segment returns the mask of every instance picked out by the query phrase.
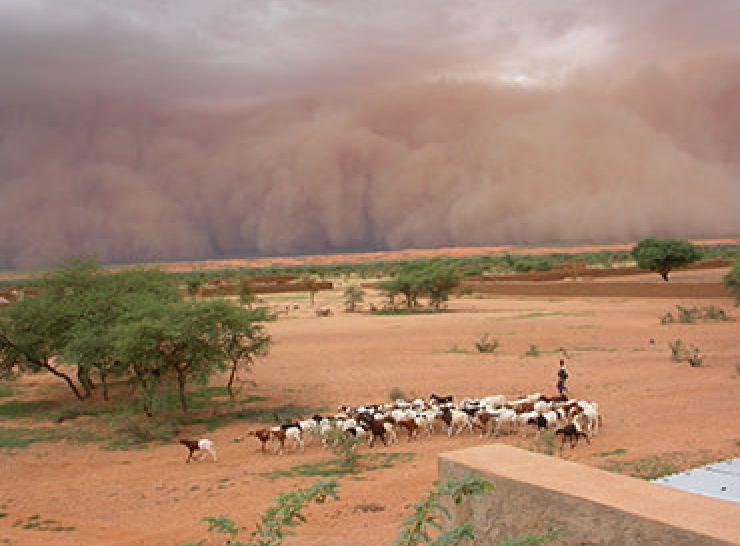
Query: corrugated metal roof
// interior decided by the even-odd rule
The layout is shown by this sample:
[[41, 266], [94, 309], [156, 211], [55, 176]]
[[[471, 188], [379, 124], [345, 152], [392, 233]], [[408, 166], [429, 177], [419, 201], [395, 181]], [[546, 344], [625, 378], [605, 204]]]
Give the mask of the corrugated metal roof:
[[654, 480], [653, 482], [685, 491], [703, 495], [733, 502], [740, 503], [740, 458], [737, 458], [686, 471]]

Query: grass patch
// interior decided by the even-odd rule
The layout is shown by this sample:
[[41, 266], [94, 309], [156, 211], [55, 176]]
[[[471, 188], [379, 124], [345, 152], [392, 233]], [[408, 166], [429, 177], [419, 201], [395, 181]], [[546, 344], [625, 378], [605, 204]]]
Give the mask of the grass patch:
[[14, 394], [14, 390], [10, 387], [5, 385], [0, 385], [0, 398], [8, 397], [13, 395]]
[[452, 312], [448, 309], [421, 308], [413, 309], [398, 308], [396, 309], [382, 309], [375, 311], [373, 311], [369, 314], [376, 316], [395, 316], [414, 315], [435, 314]]
[[286, 469], [281, 469], [261, 474], [261, 476], [274, 480], [282, 478], [303, 477], [339, 477], [392, 468], [395, 464], [411, 461], [414, 457], [414, 453], [374, 453], [359, 456], [359, 461], [354, 469], [346, 465], [338, 459], [327, 461], [297, 465]]
[[466, 355], [475, 354], [473, 351], [469, 350], [459, 347], [459, 345], [455, 344], [451, 347], [451, 348], [445, 351], [444, 352], [448, 354], [464, 354]]
[[591, 456], [598, 457], [608, 457], [625, 455], [627, 452], [627, 450], [623, 448], [618, 448], [616, 449], [611, 451], [596, 453]]
[[613, 461], [601, 467], [602, 469], [646, 480], [652, 480], [679, 472], [685, 465], [685, 457], [680, 453], [666, 453], [668, 454], [659, 455], [628, 461]]
[[579, 352], [606, 352], [613, 353], [618, 350], [614, 348], [610, 348], [591, 346], [587, 346], [585, 347], [575, 347], [572, 351]]
[[0, 428], [0, 449], [5, 449], [9, 450], [26, 448], [35, 443], [64, 441], [64, 440], [75, 443], [88, 443], [98, 441], [100, 437], [87, 431], [81, 430], [76, 430], [70, 431], [58, 428], [39, 428], [35, 429], [27, 428]]
[[75, 527], [71, 526], [64, 526], [60, 521], [52, 519], [42, 519], [39, 514], [35, 514], [24, 519], [18, 518], [12, 526], [26, 530], [46, 531], [57, 532], [70, 532], [75, 530]]
[[53, 401], [47, 400], [41, 400], [37, 401], [10, 401], [0, 404], [0, 418], [11, 419], [20, 419], [31, 418], [48, 417], [49, 410], [57, 406]]

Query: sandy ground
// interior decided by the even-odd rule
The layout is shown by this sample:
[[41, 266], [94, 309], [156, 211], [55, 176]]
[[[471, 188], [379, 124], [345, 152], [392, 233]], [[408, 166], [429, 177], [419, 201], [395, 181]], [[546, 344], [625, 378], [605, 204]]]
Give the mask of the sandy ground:
[[[659, 317], [677, 305], [719, 305], [740, 317], [731, 300], [580, 299], [508, 297], [454, 299], [447, 314], [404, 316], [375, 316], [338, 312], [329, 318], [318, 318], [310, 311], [305, 294], [269, 296], [271, 304], [292, 306], [289, 314], [268, 327], [276, 342], [270, 356], [258, 363], [253, 378], [258, 384], [252, 392], [270, 397], [267, 405], [290, 403], [334, 408], [340, 403], [385, 401], [394, 386], [411, 396], [427, 396], [433, 392], [466, 396], [554, 391], [559, 346], [568, 348], [571, 395], [599, 402], [604, 415], [604, 428], [589, 447], [582, 445], [563, 456], [594, 466], [676, 452], [684, 466], [701, 459], [740, 456], [737, 394], [740, 383], [740, 349], [737, 344], [738, 323], [660, 326]], [[38, 444], [14, 454], [0, 454], [0, 511], [9, 515], [0, 520], [0, 544], [172, 546], [204, 538], [203, 516], [225, 514], [249, 528], [280, 491], [311, 483], [315, 478], [266, 479], [261, 472], [331, 458], [319, 446], [309, 446], [304, 454], [261, 455], [256, 442], [233, 443], [234, 438], [247, 432], [245, 425], [233, 425], [209, 435], [218, 445], [220, 462], [184, 465], [185, 450], [176, 444], [142, 451], [106, 452], [94, 445]], [[531, 438], [482, 439], [466, 434], [457, 438], [436, 437], [375, 450], [415, 454], [414, 459], [391, 468], [341, 480], [341, 500], [307, 510], [309, 520], [286, 545], [377, 546], [392, 544], [407, 504], [418, 499], [436, 478], [436, 459], [439, 452], [497, 441], [529, 447]], [[695, 368], [671, 362], [668, 342], [679, 337], [700, 347], [706, 356], [705, 367]], [[55, 519], [76, 530], [56, 533], [12, 528], [14, 520], [34, 514]], [[500, 340], [501, 347], [493, 356], [474, 353], [472, 343], [487, 331]], [[68, 397], [63, 387], [34, 378], [38, 397]], [[338, 306], [341, 287], [332, 293], [319, 293], [316, 305]], [[539, 358], [523, 357], [530, 344], [536, 344], [543, 353]], [[714, 272], [686, 272], [699, 281]], [[601, 456], [616, 449], [627, 450], [623, 455]]]

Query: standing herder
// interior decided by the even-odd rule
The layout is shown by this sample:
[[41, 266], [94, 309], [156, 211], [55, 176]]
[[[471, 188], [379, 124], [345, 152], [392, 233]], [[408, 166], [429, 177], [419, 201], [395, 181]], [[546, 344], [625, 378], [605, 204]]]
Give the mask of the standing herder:
[[569, 376], [565, 366], [565, 360], [560, 358], [560, 366], [558, 372], [558, 376], [557, 387], [559, 395], [563, 396], [562, 395], [567, 392], [566, 382]]

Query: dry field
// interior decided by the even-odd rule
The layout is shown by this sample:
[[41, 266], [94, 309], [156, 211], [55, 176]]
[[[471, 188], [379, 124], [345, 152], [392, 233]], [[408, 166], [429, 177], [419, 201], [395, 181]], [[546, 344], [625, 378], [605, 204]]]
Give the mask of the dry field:
[[[467, 397], [499, 393], [514, 395], [535, 391], [553, 393], [560, 346], [568, 349], [571, 395], [599, 402], [604, 415], [604, 430], [588, 445], [565, 451], [563, 456], [587, 465], [651, 472], [676, 470], [700, 462], [740, 455], [737, 394], [740, 383], [740, 353], [735, 322], [660, 326], [659, 317], [676, 305], [718, 305], [739, 317], [731, 299], [688, 299], [491, 296], [452, 299], [447, 313], [403, 316], [375, 316], [339, 312], [341, 288], [318, 294], [316, 306], [328, 305], [338, 309], [334, 316], [319, 319], [310, 311], [305, 294], [283, 294], [265, 297], [269, 303], [291, 307], [289, 313], [268, 327], [276, 342], [270, 356], [258, 362], [253, 378], [257, 385], [245, 391], [266, 397], [263, 406], [293, 404], [333, 409], [340, 403], [385, 401], [394, 386], [410, 396], [427, 396], [433, 392]], [[317, 478], [267, 478], [264, 473], [332, 458], [315, 444], [303, 454], [261, 455], [257, 441], [233, 442], [255, 425], [229, 425], [208, 435], [218, 445], [220, 462], [184, 465], [186, 450], [177, 444], [122, 452], [104, 451], [94, 444], [37, 443], [25, 449], [0, 454], [0, 514], [0, 544], [171, 546], [204, 538], [203, 516], [225, 514], [249, 528], [280, 491], [310, 483]], [[436, 457], [441, 452], [498, 440], [529, 448], [532, 438], [483, 439], [465, 434], [449, 440], [443, 435], [385, 448], [376, 446], [375, 452], [412, 453], [414, 458], [397, 460], [392, 468], [341, 479], [341, 500], [308, 509], [309, 520], [286, 545], [376, 546], [392, 544], [407, 503], [417, 500], [436, 478]], [[20, 387], [23, 399], [70, 399], [66, 389], [44, 378], [23, 379]], [[706, 356], [703, 368], [671, 362], [668, 342], [676, 338], [698, 345]], [[37, 514], [75, 529], [54, 532], [13, 527], [14, 522]], [[475, 354], [472, 343], [488, 331], [502, 343], [495, 355]], [[718, 271], [676, 273], [674, 282], [716, 281]], [[542, 353], [538, 358], [523, 355], [535, 343]], [[36, 424], [14, 421], [12, 426]]]

